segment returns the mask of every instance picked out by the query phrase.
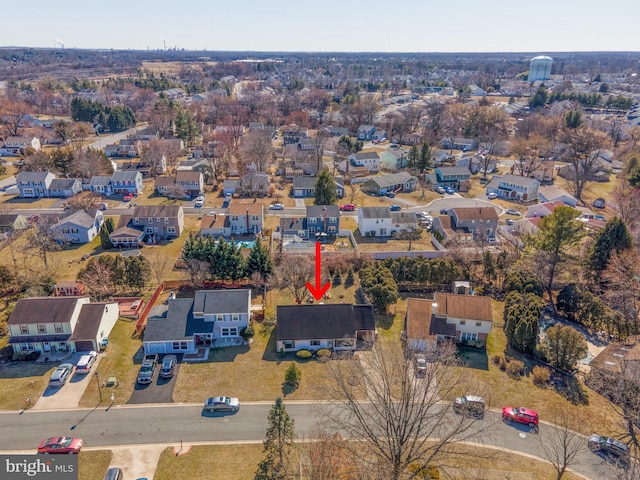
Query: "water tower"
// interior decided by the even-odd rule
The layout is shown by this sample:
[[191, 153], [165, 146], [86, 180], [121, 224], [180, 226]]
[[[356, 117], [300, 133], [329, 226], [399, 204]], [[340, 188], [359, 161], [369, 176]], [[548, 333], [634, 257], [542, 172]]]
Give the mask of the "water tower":
[[553, 62], [552, 58], [547, 56], [537, 56], [531, 59], [530, 64], [528, 80], [529, 82], [540, 81], [548, 80], [550, 77], [552, 64]]

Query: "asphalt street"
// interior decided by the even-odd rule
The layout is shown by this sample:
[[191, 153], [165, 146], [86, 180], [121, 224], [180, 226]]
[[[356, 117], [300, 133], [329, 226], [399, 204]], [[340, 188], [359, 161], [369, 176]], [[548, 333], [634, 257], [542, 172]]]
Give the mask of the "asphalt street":
[[[0, 413], [0, 423], [3, 433], [0, 437], [0, 451], [31, 451], [44, 438], [56, 435], [78, 436], [84, 440], [86, 447], [106, 448], [133, 445], [196, 443], [240, 442], [253, 443], [264, 439], [271, 402], [244, 404], [236, 414], [203, 414], [202, 405], [167, 405], [121, 406], [104, 404], [94, 409], [12, 412]], [[482, 433], [467, 440], [478, 444], [494, 446], [500, 449], [516, 451], [525, 455], [543, 458], [539, 441], [548, 441], [554, 433], [553, 426], [542, 423], [539, 434], [531, 433], [526, 426], [507, 425], [502, 422], [498, 412], [488, 412], [485, 419], [477, 422], [477, 427]], [[322, 419], [319, 402], [288, 402], [285, 407], [295, 421], [295, 431], [299, 438], [307, 438]], [[583, 449], [578, 456], [573, 468], [585, 478], [596, 479], [618, 478], [614, 469], [602, 459], [588, 450], [585, 439]]]

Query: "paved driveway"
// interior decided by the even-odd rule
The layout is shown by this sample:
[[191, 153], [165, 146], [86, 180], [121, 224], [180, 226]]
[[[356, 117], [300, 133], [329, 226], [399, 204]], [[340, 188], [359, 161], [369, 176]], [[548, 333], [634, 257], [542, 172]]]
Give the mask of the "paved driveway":
[[[149, 384], [144, 385], [136, 383], [134, 390], [131, 397], [126, 403], [131, 404], [164, 403], [173, 403], [173, 392], [175, 387], [177, 375], [179, 374], [180, 364], [176, 365], [175, 373], [171, 378], [167, 379], [160, 378], [159, 374], [161, 363], [154, 370], [153, 381]], [[115, 403], [119, 403], [118, 398]]]
[[[90, 372], [86, 374], [78, 374], [74, 368], [74, 373], [67, 381], [64, 386], [57, 388], [48, 386], [31, 410], [41, 410], [62, 409], [77, 408], [86, 388], [90, 385], [97, 389], [98, 388], [94, 374], [103, 354], [99, 354]], [[82, 355], [82, 353], [76, 353], [68, 360], [62, 363], [67, 363], [76, 364]]]

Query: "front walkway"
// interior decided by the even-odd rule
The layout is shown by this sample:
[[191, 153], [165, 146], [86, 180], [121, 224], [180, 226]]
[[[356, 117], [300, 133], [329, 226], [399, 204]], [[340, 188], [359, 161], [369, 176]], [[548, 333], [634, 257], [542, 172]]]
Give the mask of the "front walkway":
[[295, 207], [302, 208], [306, 208], [304, 198], [296, 198], [294, 199], [295, 203]]

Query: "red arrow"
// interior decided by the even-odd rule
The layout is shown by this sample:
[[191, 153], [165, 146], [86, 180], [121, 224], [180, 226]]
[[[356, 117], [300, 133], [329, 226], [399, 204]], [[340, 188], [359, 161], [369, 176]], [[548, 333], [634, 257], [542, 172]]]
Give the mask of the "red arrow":
[[306, 283], [306, 287], [316, 300], [320, 300], [330, 287], [330, 283], [328, 281], [324, 286], [320, 286], [321, 282], [321, 244], [318, 242], [316, 242], [316, 256], [315, 263], [316, 265], [315, 286], [308, 282]]

